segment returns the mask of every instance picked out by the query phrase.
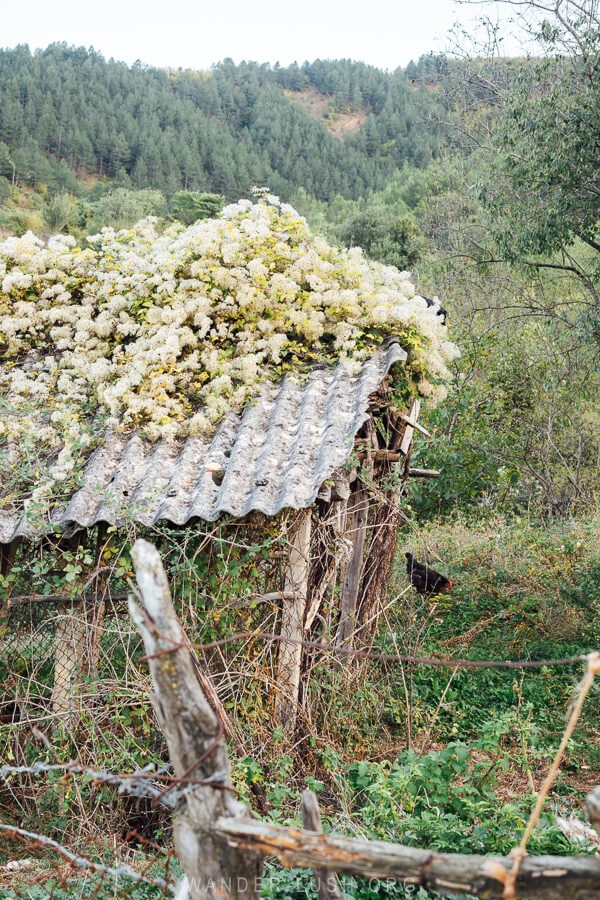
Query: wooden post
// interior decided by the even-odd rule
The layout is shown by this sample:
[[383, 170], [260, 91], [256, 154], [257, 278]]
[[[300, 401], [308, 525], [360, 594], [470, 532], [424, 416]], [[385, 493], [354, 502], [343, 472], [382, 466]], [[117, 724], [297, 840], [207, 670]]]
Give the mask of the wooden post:
[[87, 627], [85, 603], [71, 605], [64, 603], [59, 605], [57, 611], [54, 650], [54, 678], [51, 701], [53, 714], [58, 718], [58, 725], [69, 731], [74, 728], [78, 716], [79, 682], [84, 666], [86, 651], [86, 637]]
[[[415, 430], [430, 435], [417, 421], [420, 410], [420, 401], [416, 399], [412, 401], [408, 415], [399, 417], [405, 426], [399, 444], [399, 455], [404, 458], [404, 469], [401, 483], [385, 492], [385, 498], [378, 502], [371, 524], [371, 540], [364, 566], [357, 607], [357, 625], [373, 634], [377, 626], [379, 615], [390, 581], [400, 524], [409, 521], [399, 506], [399, 500], [410, 472], [410, 464]], [[391, 464], [395, 461], [397, 441], [393, 441], [392, 453], [386, 450], [388, 458], [382, 457], [382, 464]], [[420, 470], [431, 474], [430, 470]]]
[[[301, 809], [303, 825], [306, 830], [321, 834], [322, 830], [321, 817], [316, 795], [311, 790], [305, 790], [302, 794]], [[342, 900], [342, 896], [337, 878], [334, 872], [324, 868], [314, 868], [313, 872], [320, 900]]]
[[205, 697], [195, 675], [187, 640], [175, 613], [166, 576], [157, 549], [144, 540], [137, 540], [131, 552], [141, 596], [142, 606], [130, 596], [129, 609], [144, 641], [154, 688], [153, 703], [161, 728], [165, 735], [176, 777], [170, 789], [182, 791], [174, 816], [174, 844], [187, 877], [187, 893], [178, 890], [178, 896], [188, 896], [195, 900], [224, 900], [231, 897], [258, 900], [259, 884], [263, 855], [260, 851], [234, 848], [227, 837], [214, 831], [215, 820], [251, 820], [245, 806], [237, 801], [231, 785], [229, 761], [220, 723]]
[[290, 549], [285, 578], [284, 593], [292, 592], [294, 600], [283, 600], [280, 633], [281, 637], [289, 640], [282, 640], [279, 647], [275, 704], [275, 718], [289, 736], [293, 733], [296, 721], [299, 697], [302, 651], [301, 641], [304, 635], [305, 615], [307, 604], [308, 579], [310, 562], [311, 528], [311, 509], [303, 511], [295, 525], [290, 542]]
[[314, 557], [311, 561], [311, 581], [309, 587], [309, 599], [305, 616], [304, 629], [305, 634], [309, 631], [321, 607], [327, 590], [334, 587], [339, 571], [343, 573], [351, 550], [351, 543], [345, 534], [347, 515], [347, 499], [334, 500], [330, 503], [328, 513], [325, 519], [321, 518], [319, 524], [320, 545], [312, 542], [311, 546], [313, 554], [325, 551], [326, 562], [318, 567], [316, 573], [314, 566]]
[[344, 570], [341, 601], [340, 617], [334, 642], [338, 647], [351, 648], [356, 624], [356, 609], [362, 570], [364, 562], [364, 549], [365, 545], [369, 510], [369, 495], [364, 486], [358, 481], [357, 487], [352, 495], [348, 505], [346, 535], [351, 542], [352, 548]]

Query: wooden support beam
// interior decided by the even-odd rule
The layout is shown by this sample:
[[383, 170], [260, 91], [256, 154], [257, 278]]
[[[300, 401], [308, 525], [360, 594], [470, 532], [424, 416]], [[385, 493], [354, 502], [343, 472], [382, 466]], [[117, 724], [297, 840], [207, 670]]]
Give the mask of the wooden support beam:
[[420, 411], [420, 401], [415, 398], [412, 402], [405, 424], [406, 424], [405, 430], [400, 447], [400, 452], [407, 456], [412, 444], [414, 431]]
[[[396, 463], [404, 459], [404, 454], [397, 451], [379, 450], [368, 454], [360, 451], [357, 455], [357, 459], [366, 459], [367, 457], [375, 463], [380, 462]], [[432, 478], [439, 477], [441, 473], [439, 470], [418, 468], [409, 468], [408, 473], [409, 477], [422, 478]]]
[[356, 624], [356, 611], [362, 571], [364, 563], [364, 555], [369, 509], [369, 495], [367, 489], [360, 483], [348, 502], [347, 520], [345, 535], [351, 543], [351, 549], [348, 561], [345, 566], [343, 579], [339, 622], [334, 641], [336, 646], [347, 648], [351, 647]]
[[411, 419], [410, 416], [402, 415], [398, 418], [428, 438], [432, 437], [431, 433], [423, 426], [415, 420]]
[[286, 567], [284, 593], [291, 593], [293, 600], [283, 600], [280, 633], [282, 639], [279, 651], [276, 682], [277, 690], [275, 701], [275, 718], [287, 734], [291, 735], [295, 727], [298, 706], [302, 653], [301, 642], [303, 638], [309, 576], [312, 514], [309, 508], [303, 511], [296, 522], [290, 540], [289, 560]]
[[397, 451], [393, 451], [385, 449], [373, 451], [360, 451], [355, 455], [359, 460], [363, 460], [367, 459], [373, 462], [397, 462], [404, 459], [404, 454]]

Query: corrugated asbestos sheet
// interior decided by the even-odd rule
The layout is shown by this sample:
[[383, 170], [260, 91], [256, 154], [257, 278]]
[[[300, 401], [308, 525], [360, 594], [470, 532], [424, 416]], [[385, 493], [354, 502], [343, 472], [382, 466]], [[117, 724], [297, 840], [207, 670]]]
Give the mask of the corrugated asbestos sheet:
[[[406, 360], [405, 352], [395, 341], [366, 360], [357, 376], [350, 376], [341, 365], [333, 369], [316, 369], [303, 384], [288, 376], [279, 384], [267, 383], [255, 402], [248, 405], [239, 416], [229, 415], [210, 439], [191, 437], [178, 444], [162, 441], [150, 444], [138, 435], [113, 435], [89, 457], [81, 488], [54, 518], [54, 524], [68, 533], [101, 521], [115, 524], [132, 519], [147, 526], [164, 519], [181, 526], [194, 517], [213, 522], [224, 512], [240, 518], [255, 510], [272, 516], [285, 508], [302, 509], [312, 505], [323, 482], [348, 459], [357, 432], [367, 418], [369, 397], [379, 386], [393, 363]], [[16, 536], [34, 537], [40, 532], [19, 515], [0, 511], [0, 543], [8, 543]]]

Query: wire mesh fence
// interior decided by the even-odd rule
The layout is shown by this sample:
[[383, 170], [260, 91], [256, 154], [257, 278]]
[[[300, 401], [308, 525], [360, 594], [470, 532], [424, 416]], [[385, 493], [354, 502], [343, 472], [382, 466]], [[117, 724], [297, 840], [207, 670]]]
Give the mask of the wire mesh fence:
[[[80, 896], [147, 898], [169, 896], [179, 873], [169, 874], [174, 860], [163, 848], [171, 827], [169, 811], [152, 805], [152, 798], [122, 790], [117, 780], [99, 777], [97, 772], [131, 772], [168, 758], [150, 703], [147, 670], [142, 661], [143, 647], [127, 611], [126, 595], [87, 602], [65, 601], [55, 597], [12, 601], [0, 611], [0, 769], [12, 768], [0, 781], [0, 898], [62, 898]], [[96, 776], [80, 768], [93, 763]], [[75, 758], [80, 770], [65, 768]]]
[[95, 603], [39, 598], [28, 601], [11, 602], [4, 610], [0, 624], [0, 721], [4, 723], [25, 721], [33, 716], [38, 720], [62, 714], [67, 693], [69, 704], [75, 703], [78, 690], [88, 700], [91, 693], [101, 696], [107, 684], [118, 680], [125, 689], [133, 682], [137, 684], [144, 677], [139, 665], [141, 644], [128, 616], [125, 596], [120, 596]]

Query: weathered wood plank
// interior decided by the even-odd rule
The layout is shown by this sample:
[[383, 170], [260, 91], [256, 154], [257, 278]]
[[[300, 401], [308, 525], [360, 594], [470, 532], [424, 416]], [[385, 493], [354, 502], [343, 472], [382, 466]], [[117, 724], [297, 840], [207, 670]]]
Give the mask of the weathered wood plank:
[[359, 483], [348, 503], [346, 533], [346, 537], [351, 541], [352, 547], [349, 558], [344, 569], [339, 623], [335, 637], [336, 646], [347, 648], [351, 647], [356, 626], [356, 611], [358, 595], [361, 581], [361, 575], [364, 563], [364, 555], [369, 509], [369, 494], [363, 484]]
[[[268, 855], [276, 855], [285, 866], [303, 866], [315, 869], [326, 869], [383, 880], [391, 879], [417, 885], [444, 895], [467, 893], [487, 898], [502, 898], [504, 888], [502, 877], [513, 865], [513, 859], [460, 854], [447, 854], [395, 844], [330, 835], [322, 835], [260, 822], [245, 823], [227, 819], [216, 822], [216, 830], [240, 847], [253, 847]], [[587, 856], [575, 857], [525, 857], [517, 882], [518, 896], [532, 900], [597, 900], [600, 895], [600, 858]]]
[[410, 418], [410, 416], [402, 415], [398, 417], [402, 421], [408, 424], [420, 433], [429, 438], [433, 435], [423, 426], [421, 424]]
[[412, 402], [408, 415], [404, 420], [406, 425], [405, 430], [400, 447], [400, 452], [406, 456], [411, 448], [414, 432], [420, 411], [420, 401], [415, 398]]

